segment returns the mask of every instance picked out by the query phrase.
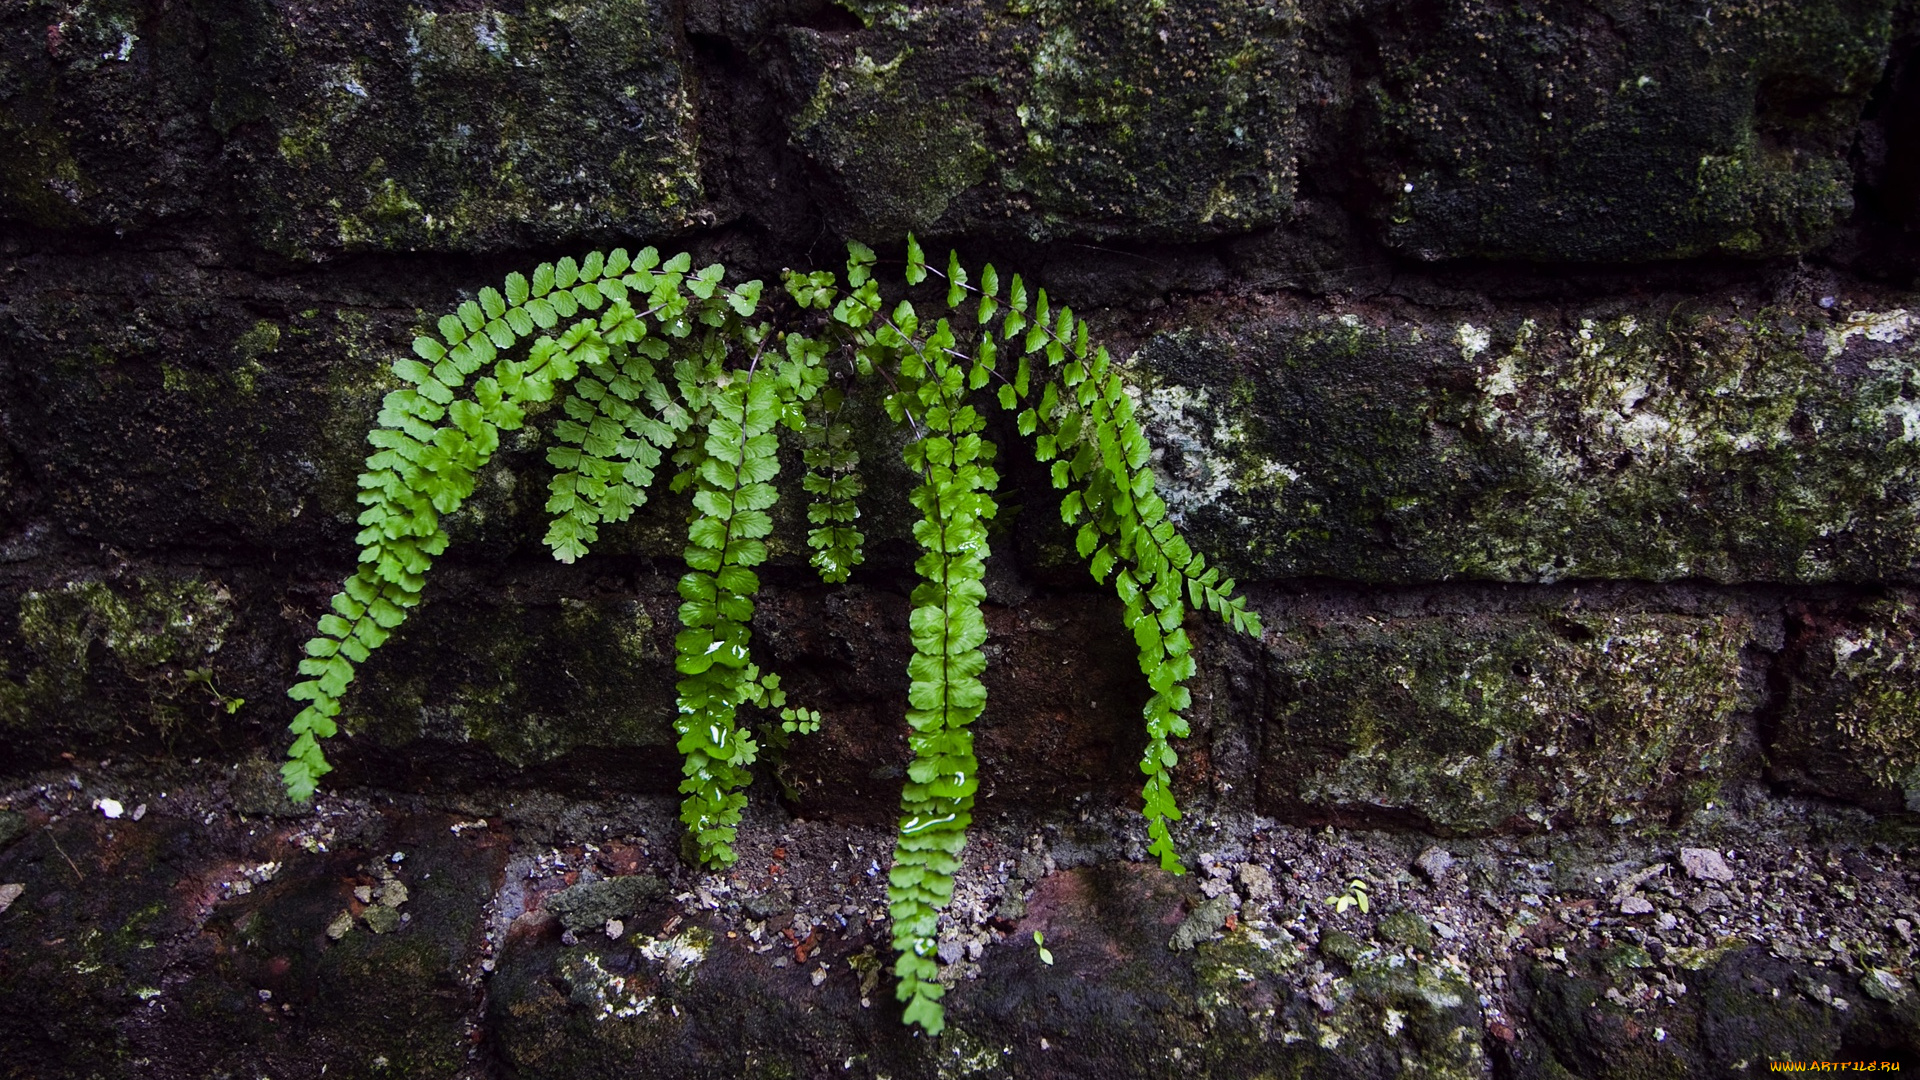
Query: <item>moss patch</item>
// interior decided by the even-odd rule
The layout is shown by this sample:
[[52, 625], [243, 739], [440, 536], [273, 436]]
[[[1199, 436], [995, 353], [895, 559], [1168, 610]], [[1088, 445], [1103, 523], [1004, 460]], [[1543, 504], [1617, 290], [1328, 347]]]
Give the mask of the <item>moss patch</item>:
[[265, 121], [250, 141], [257, 236], [275, 250], [307, 258], [344, 250], [484, 250], [555, 241], [594, 232], [657, 233], [677, 231], [696, 221], [702, 199], [692, 98], [674, 18], [654, 0], [514, 8], [484, 6], [438, 12], [412, 7], [379, 9], [372, 19], [284, 21], [270, 9], [234, 45], [248, 51], [231, 61], [298, 92], [240, 101], [241, 119]]
[[1383, 40], [1381, 75], [1369, 83], [1380, 230], [1390, 244], [1423, 258], [1498, 257], [1561, 261], [1675, 258], [1717, 253], [1762, 257], [1802, 251], [1820, 243], [1852, 206], [1848, 153], [1856, 123], [1887, 56], [1892, 4], [1759, 0], [1696, 9], [1652, 2], [1591, 6], [1451, 0], [1432, 14], [1408, 7], [1371, 24]]
[[1343, 620], [1286, 631], [1269, 650], [1277, 704], [1267, 732], [1261, 798], [1274, 813], [1383, 812], [1412, 816], [1445, 830], [1480, 831], [1515, 823], [1622, 822], [1664, 815], [1709, 792], [1734, 736], [1741, 649], [1750, 631], [1744, 619], [1570, 613], [1549, 618], [1503, 617]]
[[1170, 506], [1203, 550], [1223, 553], [1247, 576], [1391, 580], [1603, 578], [1827, 581], [1896, 578], [1920, 558], [1920, 416], [1909, 399], [1920, 362], [1920, 326], [1905, 307], [1832, 316], [1809, 303], [1749, 311], [1728, 300], [1594, 312], [1548, 312], [1495, 325], [1366, 322], [1353, 315], [1241, 321], [1231, 330], [1188, 329], [1155, 337], [1132, 360]]
[[790, 123], [796, 142], [839, 180], [856, 210], [847, 227], [863, 235], [987, 228], [1032, 236], [1081, 235], [1181, 239], [1274, 223], [1291, 210], [1294, 189], [1296, 12], [1291, 4], [1227, 3], [1198, 8], [1144, 0], [1108, 4], [1078, 0], [999, 0], [956, 5], [866, 5], [858, 8], [871, 30], [841, 36], [799, 31], [791, 38], [807, 84]]
[[1871, 604], [1845, 621], [1810, 615], [1793, 647], [1798, 660], [1787, 704], [1772, 732], [1769, 763], [1775, 776], [1801, 789], [1886, 809], [1920, 810], [1920, 669], [1915, 659], [1920, 647], [1920, 597], [1904, 592]]
[[80, 580], [52, 589], [25, 592], [19, 599], [10, 651], [15, 656], [9, 676], [0, 676], [0, 723], [14, 740], [60, 742], [78, 737], [113, 740], [129, 735], [157, 735], [168, 743], [216, 729], [224, 712], [213, 686], [215, 662], [233, 617], [232, 596], [215, 580], [157, 575], [128, 581]]
[[[617, 767], [624, 782], [670, 788], [679, 763], [671, 755], [674, 681], [670, 653], [673, 617], [663, 595], [657, 612], [640, 602], [591, 602], [568, 598], [542, 605], [428, 604], [367, 669], [346, 706], [344, 728], [381, 749], [368, 752], [367, 768], [384, 769], [392, 750], [410, 746], [423, 755], [431, 749], [464, 757], [476, 753], [518, 769], [532, 768], [580, 754], [593, 756], [566, 766], [577, 776]], [[462, 649], [449, 653], [441, 643], [462, 641]]]

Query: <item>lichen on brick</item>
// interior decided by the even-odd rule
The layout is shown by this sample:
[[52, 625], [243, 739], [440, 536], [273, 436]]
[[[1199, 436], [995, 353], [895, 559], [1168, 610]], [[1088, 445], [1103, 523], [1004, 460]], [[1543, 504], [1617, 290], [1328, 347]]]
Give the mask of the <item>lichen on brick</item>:
[[1747, 0], [1699, 11], [1649, 3], [1554, 8], [1486, 0], [1450, 0], [1436, 20], [1405, 13], [1379, 20], [1382, 71], [1364, 88], [1371, 106], [1379, 228], [1387, 242], [1420, 258], [1501, 257], [1552, 261], [1661, 259], [1716, 254], [1762, 257], [1804, 251], [1824, 241], [1852, 206], [1852, 178], [1847, 156], [1859, 115], [1888, 55], [1891, 4]]
[[1920, 599], [1905, 590], [1866, 605], [1857, 618], [1845, 622], [1815, 621], [1798, 647], [1800, 660], [1785, 707], [1773, 733], [1771, 763], [1775, 775], [1799, 788], [1858, 802], [1920, 810], [1920, 642]]
[[1382, 812], [1411, 815], [1442, 829], [1468, 832], [1578, 822], [1619, 824], [1664, 816], [1702, 797], [1727, 761], [1741, 704], [1741, 651], [1751, 631], [1745, 618], [1569, 612], [1550, 616], [1421, 617], [1387, 622], [1353, 617], [1289, 630], [1271, 647], [1269, 668], [1278, 689], [1267, 742], [1262, 798], [1278, 812]]
[[1729, 298], [1685, 304], [1511, 316], [1500, 323], [1368, 323], [1350, 314], [1245, 319], [1160, 334], [1128, 361], [1157, 448], [1160, 480], [1190, 533], [1244, 574], [1423, 581], [1468, 576], [1519, 582], [1595, 577], [1826, 581], [1874, 579], [1901, 574], [1920, 557], [1920, 419], [1909, 399], [1920, 355], [1906, 307], [1831, 315], [1807, 303], [1752, 310]]
[[1291, 210], [1294, 190], [1296, 12], [1291, 4], [1231, 3], [1196, 9], [1154, 2], [1090, 3], [1080, 0], [999, 0], [958, 5], [857, 5], [870, 30], [846, 36], [797, 31], [791, 38], [807, 92], [789, 121], [796, 142], [836, 178], [855, 210], [847, 227], [865, 235], [980, 227], [1038, 238], [1072, 234], [1167, 239], [1242, 230], [1283, 220]]
[[512, 10], [491, 6], [452, 11], [397, 9], [378, 23], [311, 21], [268, 24], [257, 53], [243, 61], [267, 67], [296, 91], [252, 104], [268, 133], [255, 144], [255, 223], [263, 242], [288, 254], [311, 257], [352, 250], [461, 250], [551, 241], [589, 231], [674, 232], [697, 221], [704, 198], [697, 154], [692, 87], [683, 66], [684, 45], [662, 7], [651, 0], [616, 0]]

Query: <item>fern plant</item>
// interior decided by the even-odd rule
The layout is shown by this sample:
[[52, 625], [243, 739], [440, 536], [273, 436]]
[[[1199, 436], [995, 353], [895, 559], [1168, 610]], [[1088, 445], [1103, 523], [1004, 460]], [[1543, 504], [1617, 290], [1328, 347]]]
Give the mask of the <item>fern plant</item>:
[[911, 755], [888, 891], [905, 1020], [937, 1034], [944, 1026], [935, 937], [953, 889], [979, 780], [969, 727], [986, 707], [984, 577], [998, 476], [981, 406], [991, 399], [1010, 412], [1063, 495], [1062, 512], [1095, 579], [1113, 584], [1153, 693], [1143, 710], [1148, 744], [1140, 764], [1151, 851], [1168, 871], [1184, 873], [1168, 825], [1180, 816], [1170, 784], [1195, 664], [1184, 622], [1194, 609], [1211, 611], [1238, 632], [1258, 636], [1261, 624], [1222, 575], [1180, 537], [1155, 489], [1148, 441], [1107, 350], [1091, 346], [1087, 324], [1015, 276], [1004, 286], [990, 264], [975, 283], [951, 252], [943, 272], [908, 237], [905, 284], [944, 280], [946, 316], [923, 320], [910, 301], [883, 299], [871, 248], [850, 243], [845, 274], [786, 272], [787, 325], [757, 319], [765, 299], [760, 281], [728, 286], [718, 264], [693, 272], [689, 257], [616, 251], [542, 265], [462, 304], [392, 368], [409, 385], [385, 397], [360, 485], [360, 560], [308, 642], [291, 697], [302, 703], [283, 774], [290, 796], [305, 801], [329, 769], [320, 742], [336, 733], [343, 700], [358, 668], [419, 603], [428, 568], [449, 543], [442, 521], [466, 499], [501, 438], [561, 397], [552, 431], [548, 547], [565, 563], [588, 553], [602, 523], [623, 521], [645, 502], [664, 460], [689, 503], [676, 651], [677, 731], [688, 854], [712, 868], [728, 865], [758, 746], [741, 708], [778, 715], [777, 740], [819, 728], [818, 712], [788, 704], [778, 677], [754, 663], [751, 626], [772, 520], [782, 430], [801, 443], [812, 564], [826, 582], [843, 582], [864, 557], [857, 500], [864, 490], [842, 409], [851, 382], [876, 375], [887, 382], [886, 414], [912, 431], [903, 458], [919, 479], [911, 494], [919, 582], [911, 594], [908, 724]]

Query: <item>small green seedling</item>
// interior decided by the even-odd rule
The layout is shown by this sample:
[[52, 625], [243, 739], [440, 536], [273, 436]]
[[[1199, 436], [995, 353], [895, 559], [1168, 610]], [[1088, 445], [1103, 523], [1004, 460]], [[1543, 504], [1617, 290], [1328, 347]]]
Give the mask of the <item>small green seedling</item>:
[[1355, 878], [1350, 881], [1346, 892], [1339, 895], [1326, 897], [1325, 903], [1335, 908], [1336, 913], [1343, 914], [1351, 907], [1357, 906], [1362, 914], [1370, 912], [1370, 902], [1367, 883], [1363, 879]]
[[1038, 950], [1039, 957], [1043, 964], [1051, 966], [1054, 962], [1053, 954], [1044, 946], [1044, 934], [1037, 929], [1032, 936]]
[[213, 697], [215, 703], [222, 707], [230, 715], [236, 714], [245, 703], [245, 698], [236, 696], [229, 696], [221, 692], [214, 683], [212, 669], [189, 669], [184, 673], [188, 683], [203, 685]]

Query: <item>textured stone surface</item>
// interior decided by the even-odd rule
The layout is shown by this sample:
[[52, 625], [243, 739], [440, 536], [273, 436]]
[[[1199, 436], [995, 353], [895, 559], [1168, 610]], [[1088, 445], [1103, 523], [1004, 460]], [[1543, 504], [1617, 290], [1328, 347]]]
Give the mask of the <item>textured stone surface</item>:
[[[1477, 1009], [1460, 970], [1374, 948], [1357, 957], [1349, 977], [1331, 981], [1326, 1009], [1289, 987], [1302, 950], [1252, 931], [1216, 934], [1176, 956], [1164, 946], [1165, 922], [1179, 917], [1183, 898], [1173, 879], [1154, 870], [1105, 865], [1065, 871], [1041, 880], [1025, 918], [949, 998], [949, 1029], [934, 1050], [898, 1031], [890, 1002], [858, 1000], [865, 934], [848, 934], [807, 961], [828, 977], [812, 981], [802, 965], [770, 967], [754, 956], [752, 941], [690, 930], [613, 947], [596, 943], [567, 948], [531, 935], [510, 943], [493, 998], [508, 1061], [525, 1073], [556, 1077], [593, 1076], [664, 1058], [675, 1076], [804, 1075], [820, 1069], [903, 1076], [1019, 1076], [1057, 1062], [1114, 1076], [1145, 1077], [1167, 1068], [1196, 1068], [1204, 1075], [1251, 1075], [1263, 1070], [1344, 1070], [1344, 1075], [1393, 1076], [1403, 1058], [1419, 1060], [1426, 1076], [1480, 1076]], [[1030, 943], [1032, 930], [1041, 929], [1055, 962], [1037, 964]], [[764, 1018], [744, 1033], [731, 1020], [743, 1014]]]
[[1274, 701], [1260, 771], [1262, 802], [1271, 812], [1403, 816], [1446, 832], [1556, 822], [1625, 823], [1700, 805], [1714, 794], [1737, 735], [1741, 653], [1750, 629], [1740, 617], [1574, 613], [1547, 616], [1421, 617], [1389, 620], [1350, 617], [1285, 628], [1270, 639], [1268, 663]]
[[[38, 812], [33, 833], [0, 851], [0, 876], [27, 886], [0, 931], [0, 1039], [9, 1049], [11, 1076], [214, 1076], [240, 1069], [294, 1076], [375, 1076], [389, 1069], [416, 1076], [452, 1076], [466, 1065], [469, 1050], [466, 1021], [477, 991], [468, 965], [479, 944], [482, 912], [497, 884], [505, 849], [486, 832], [454, 834], [445, 816], [423, 814], [389, 822], [365, 813], [287, 827], [252, 826], [218, 813], [194, 820], [156, 798], [144, 820], [111, 822], [83, 813], [52, 821]], [[408, 887], [388, 932], [375, 933], [364, 919], [335, 941], [322, 932], [339, 913], [371, 912], [352, 897], [354, 884], [381, 881], [379, 868]]]
[[12, 654], [0, 675], [0, 726], [16, 753], [45, 753], [51, 748], [142, 739], [165, 745], [203, 746], [223, 725], [224, 704], [236, 700], [220, 689], [220, 669], [232, 670], [221, 655], [235, 620], [235, 597], [219, 580], [194, 574], [162, 573], [108, 577], [85, 576], [18, 594], [0, 608], [13, 616], [5, 639]]
[[1917, 622], [1913, 594], [1903, 591], [1846, 613], [1813, 607], [1803, 612], [1792, 648], [1795, 659], [1791, 692], [1771, 732], [1769, 762], [1772, 775], [1796, 788], [1891, 809], [1920, 807], [1920, 679], [1913, 660]]
[[340, 0], [290, 18], [274, 5], [252, 5], [223, 32], [239, 53], [224, 62], [233, 80], [219, 104], [226, 121], [244, 132], [234, 149], [254, 231], [264, 246], [301, 257], [352, 250], [473, 250], [533, 244], [604, 231], [669, 233], [693, 224], [702, 210], [692, 87], [682, 61], [683, 44], [668, 6], [651, 0], [611, 0], [531, 7], [484, 5], [432, 9], [371, 6]]
[[870, 29], [852, 34], [795, 33], [796, 94], [808, 95], [789, 121], [796, 143], [837, 181], [852, 212], [842, 224], [858, 234], [975, 230], [1037, 238], [1074, 234], [1159, 239], [1238, 231], [1283, 220], [1293, 204], [1298, 13], [1291, 4], [1232, 2], [1202, 6], [1045, 0], [1039, 3], [858, 4]]
[[1847, 159], [1856, 120], [1886, 61], [1893, 4], [1768, 0], [1695, 8], [1637, 0], [1594, 5], [1500, 0], [1452, 0], [1438, 4], [1383, 4], [1369, 22], [1379, 37], [1379, 75], [1369, 82], [1372, 130], [1383, 149], [1372, 178], [1384, 191], [1379, 227], [1388, 244], [1422, 259], [1489, 257], [1560, 261], [1659, 259], [1718, 253], [1755, 256], [1797, 252], [1819, 244], [1852, 207], [1852, 172]]
[[1602, 578], [1811, 581], [1905, 579], [1920, 558], [1916, 484], [1920, 427], [1907, 396], [1920, 344], [1920, 301], [1905, 293], [1867, 310], [1823, 309], [1806, 294], [1754, 309], [1736, 294], [1716, 302], [1630, 303], [1436, 323], [1383, 311], [1274, 313], [1224, 304], [1202, 325], [1151, 338], [1133, 359], [1170, 506], [1190, 532], [1247, 576], [1412, 581], [1468, 577], [1515, 581]]
[[[1920, 1048], [1913, 940], [1915, 538], [1920, 10], [1910, 0], [1097, 2], [1078, 0], [591, 0], [579, 3], [20, 0], [0, 10], [0, 819], [0, 1075], [28, 1078], [683, 1076], [1691, 1076], [1781, 1057], [1899, 1056]], [[854, 400], [871, 558], [848, 587], [821, 588], [803, 568], [800, 500], [782, 500], [756, 619], [756, 654], [825, 724], [805, 739], [765, 731], [738, 865], [710, 874], [679, 862], [671, 652], [685, 504], [661, 496], [574, 567], [540, 550], [548, 410], [485, 471], [412, 622], [364, 668], [320, 803], [289, 805], [277, 774], [296, 652], [351, 559], [365, 431], [413, 332], [509, 270], [599, 246], [683, 248], [747, 277], [835, 264], [847, 235], [874, 242], [890, 284], [907, 228], [1046, 286], [1116, 348], [1151, 425], [1164, 493], [1198, 547], [1243, 579], [1268, 628], [1258, 643], [1191, 625], [1202, 664], [1177, 776], [1190, 878], [1148, 870], [1137, 801], [1142, 681], [1112, 599], [1084, 576], [1046, 478], [1007, 426], [988, 591], [989, 709], [977, 726], [983, 801], [938, 952], [953, 987], [946, 1037], [906, 1032], [891, 995], [883, 887], [902, 773], [909, 537], [899, 432]], [[1677, 847], [1723, 852], [1715, 881], [1672, 872]]]
[[[132, 4], [17, 4], [6, 22], [9, 78], [0, 87], [0, 123], [28, 152], [11, 158], [0, 181], [0, 214], [45, 226], [145, 226], [184, 215], [238, 211], [259, 244], [284, 255], [310, 259], [353, 250], [468, 250], [542, 242], [602, 230], [676, 231], [701, 214], [702, 191], [683, 41], [663, 5], [615, 0], [524, 9], [483, 6], [439, 10], [339, 1], [291, 8], [250, 0], [153, 8]], [[239, 198], [237, 206], [221, 205], [223, 190]]]
[[206, 210], [221, 184], [220, 135], [207, 111], [218, 66], [203, 63], [210, 33], [191, 5], [152, 6], [129, 2], [73, 4], [26, 0], [0, 12], [0, 135], [13, 150], [0, 165], [0, 217], [46, 227], [127, 229]]

